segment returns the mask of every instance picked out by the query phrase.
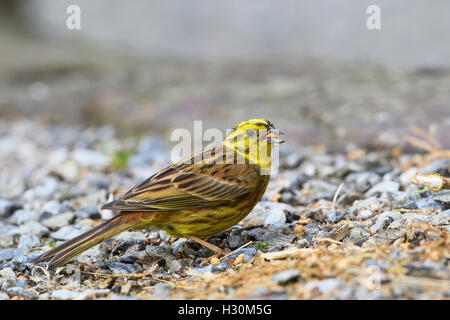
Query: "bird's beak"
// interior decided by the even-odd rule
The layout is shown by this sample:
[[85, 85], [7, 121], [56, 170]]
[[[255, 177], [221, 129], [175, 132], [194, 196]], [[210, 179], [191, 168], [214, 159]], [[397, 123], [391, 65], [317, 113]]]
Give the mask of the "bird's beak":
[[269, 143], [278, 143], [280, 144], [285, 142], [282, 138], [281, 136], [285, 134], [281, 131], [281, 130], [273, 128], [270, 128], [267, 132], [266, 138]]

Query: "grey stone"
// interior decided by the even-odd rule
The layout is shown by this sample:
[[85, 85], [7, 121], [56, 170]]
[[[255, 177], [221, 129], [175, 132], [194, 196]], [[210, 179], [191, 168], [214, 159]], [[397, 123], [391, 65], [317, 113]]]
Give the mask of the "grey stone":
[[419, 199], [416, 201], [416, 205], [419, 210], [425, 210], [430, 207], [436, 210], [444, 210], [445, 208], [445, 206], [441, 203], [433, 199], [433, 196], [427, 196], [429, 197]]
[[22, 208], [23, 207], [22, 204], [12, 201], [4, 199], [0, 199], [0, 218], [6, 218], [10, 216], [17, 210]]
[[0, 261], [8, 261], [12, 259], [17, 256], [21, 255], [27, 250], [23, 248], [11, 248], [9, 249], [0, 249]]
[[347, 176], [346, 177], [344, 181], [348, 184], [352, 184], [357, 191], [363, 191], [379, 182], [381, 178], [380, 177], [379, 175], [373, 172], [369, 171], [361, 171], [363, 172], [358, 172], [352, 173]]
[[349, 240], [354, 241], [360, 241], [360, 240], [368, 238], [371, 235], [370, 232], [369, 232], [363, 228], [357, 227], [356, 227], [352, 229], [350, 233]]
[[295, 270], [287, 270], [280, 272], [276, 273], [272, 276], [272, 280], [276, 283], [280, 285], [285, 285], [289, 283], [298, 281], [301, 277], [301, 275], [299, 271]]
[[182, 263], [178, 260], [175, 259], [169, 262], [169, 273], [175, 273], [180, 272], [183, 268]]
[[314, 197], [316, 198], [325, 199], [331, 199], [336, 191], [336, 189], [339, 187], [327, 181], [315, 179], [313, 179], [308, 181], [304, 184], [303, 188], [310, 190], [314, 193]]
[[405, 224], [408, 225], [413, 225], [418, 223], [419, 222], [429, 222], [430, 218], [430, 216], [428, 215], [411, 212], [407, 212], [402, 215], [402, 219], [404, 222], [401, 226]]
[[383, 181], [373, 186], [370, 190], [365, 193], [365, 195], [369, 197], [378, 193], [384, 193], [382, 192], [390, 193], [394, 193], [398, 191], [400, 186], [401, 185], [397, 182], [391, 181]]
[[264, 219], [264, 226], [272, 225], [277, 224], [284, 224], [286, 221], [286, 215], [283, 209], [279, 208], [272, 208], [266, 215]]
[[312, 290], [317, 289], [320, 293], [325, 294], [326, 294], [339, 289], [340, 290], [348, 286], [347, 285], [347, 284], [341, 280], [336, 278], [330, 278], [332, 279], [327, 279], [319, 281], [313, 281], [306, 284], [305, 288], [308, 290]]
[[63, 300], [70, 300], [75, 298], [79, 296], [80, 294], [80, 293], [72, 291], [65, 289], [59, 289], [61, 290], [56, 290], [51, 292], [51, 297], [52, 299]]
[[228, 245], [230, 249], [234, 250], [240, 247], [244, 244], [240, 234], [231, 234], [229, 238], [228, 239]]
[[100, 219], [101, 217], [101, 215], [97, 207], [95, 206], [86, 206], [82, 207], [76, 211], [75, 210], [75, 215], [77, 218], [84, 219], [88, 218], [91, 219]]
[[371, 226], [371, 229], [372, 233], [375, 233], [386, 229], [394, 220], [394, 219], [401, 218], [401, 214], [397, 212], [391, 211], [387, 211], [380, 214], [377, 216], [375, 224]]
[[193, 273], [200, 274], [202, 274], [211, 273], [224, 271], [224, 269], [220, 268], [210, 265], [208, 266], [197, 268], [192, 269]]
[[14, 271], [10, 268], [5, 268], [1, 270], [0, 271], [0, 277], [4, 278], [9, 279], [17, 280], [17, 278]]
[[379, 198], [372, 197], [362, 200], [357, 200], [353, 202], [352, 206], [349, 210], [349, 214], [355, 217], [357, 217], [359, 212], [359, 210], [364, 210], [367, 208], [374, 210], [374, 208], [379, 208], [380, 206], [380, 202]]
[[111, 271], [116, 274], [134, 274], [138, 273], [136, 268], [133, 265], [129, 264], [122, 263], [116, 262], [111, 262], [113, 263], [109, 263], [108, 266]]
[[14, 257], [11, 261], [12, 265], [14, 269], [22, 272], [26, 269], [30, 267], [35, 259], [43, 253], [41, 252], [36, 252], [26, 253], [25, 251], [25, 254], [21, 254]]
[[59, 202], [55, 200], [51, 200], [51, 201], [46, 202], [43, 206], [41, 210], [44, 213], [48, 213], [52, 215], [54, 215], [62, 213], [68, 209], [65, 206]]
[[433, 200], [441, 203], [446, 205], [450, 205], [450, 191], [444, 190], [446, 191], [442, 191], [437, 194], [433, 196]]
[[0, 291], [4, 291], [8, 288], [17, 286], [17, 278], [12, 268], [6, 267], [1, 270], [0, 271]]
[[421, 168], [421, 173], [424, 174], [428, 174], [435, 173], [439, 174], [444, 175], [448, 174], [450, 166], [450, 159], [446, 159], [442, 158], [441, 159], [437, 159], [433, 161], [426, 167], [422, 169]]
[[153, 293], [152, 293], [151, 297], [155, 298], [164, 299], [170, 296], [171, 292], [171, 286], [168, 285], [164, 283], [157, 283], [154, 287]]
[[146, 255], [146, 252], [144, 251], [140, 251], [142, 252], [128, 252], [121, 257], [119, 258], [120, 262], [127, 263], [131, 264], [136, 262], [142, 257]]
[[359, 208], [357, 211], [357, 218], [361, 220], [366, 220], [372, 218], [374, 215], [374, 211], [372, 208], [368, 207], [362, 207], [364, 208]]
[[172, 249], [168, 247], [160, 246], [147, 246], [145, 250], [148, 255], [151, 256], [157, 256], [162, 257], [166, 259], [174, 259], [175, 257], [172, 252]]
[[59, 181], [55, 178], [51, 177], [45, 177], [42, 182], [42, 183], [29, 190], [25, 191], [23, 198], [27, 200], [40, 199], [49, 199], [53, 197], [55, 193], [58, 189], [60, 185]]
[[392, 243], [397, 239], [405, 237], [406, 231], [404, 230], [390, 229], [386, 229], [388, 230], [378, 232], [375, 237], [377, 243], [380, 244], [388, 244]]
[[0, 292], [0, 301], [3, 300], [8, 300], [9, 298], [9, 297], [6, 293], [2, 292]]
[[82, 167], [86, 167], [101, 168], [107, 166], [111, 163], [111, 159], [104, 155], [94, 150], [84, 149], [77, 149], [72, 152], [72, 159]]
[[285, 168], [292, 169], [294, 169], [300, 166], [300, 165], [305, 159], [306, 158], [302, 155], [294, 152], [291, 152], [287, 157], [282, 160], [281, 166]]
[[230, 255], [221, 261], [218, 267], [217, 268], [222, 271], [225, 270], [230, 267], [228, 263], [229, 260], [233, 261], [235, 259], [240, 255], [243, 254], [244, 256], [244, 263], [248, 262], [256, 255], [257, 251], [255, 248], [243, 248], [234, 252]]
[[415, 175], [418, 171], [419, 170], [415, 167], [412, 167], [407, 170], [400, 175], [399, 179], [402, 186], [406, 186], [412, 183], [412, 181]]
[[41, 221], [41, 224], [47, 227], [52, 230], [58, 229], [65, 226], [69, 225], [74, 219], [74, 214], [71, 212], [66, 212], [64, 213], [57, 214], [53, 216], [51, 216], [51, 217]]
[[41, 217], [42, 213], [34, 210], [25, 209], [21, 209], [16, 211], [9, 217], [8, 221], [14, 224], [19, 225], [24, 224], [24, 223], [33, 221], [35, 222], [39, 221], [40, 217]]
[[84, 231], [77, 228], [72, 225], [68, 225], [63, 227], [56, 231], [51, 233], [50, 235], [53, 239], [66, 241], [71, 239], [79, 235], [84, 232]]
[[99, 289], [95, 290], [87, 289], [89, 290], [85, 290], [79, 293], [74, 299], [79, 300], [97, 299], [100, 298], [107, 296], [111, 291], [112, 290], [106, 289]]
[[39, 238], [32, 234], [25, 234], [21, 235], [18, 246], [18, 248], [22, 249], [26, 249], [27, 250], [38, 246], [42, 243], [37, 239]]
[[248, 238], [246, 239], [253, 240], [262, 240], [262, 238], [265, 234], [269, 232], [266, 228], [259, 227], [246, 231], [245, 231], [241, 234], [246, 237]]
[[12, 287], [6, 289], [6, 293], [10, 296], [8, 297], [13, 297], [15, 296], [31, 300], [37, 299], [39, 296], [38, 294], [33, 291], [24, 289], [25, 288], [19, 287]]
[[344, 213], [341, 212], [341, 211], [334, 209], [330, 209], [332, 210], [327, 211], [325, 215], [326, 219], [332, 223], [337, 223], [343, 219], [344, 219]]

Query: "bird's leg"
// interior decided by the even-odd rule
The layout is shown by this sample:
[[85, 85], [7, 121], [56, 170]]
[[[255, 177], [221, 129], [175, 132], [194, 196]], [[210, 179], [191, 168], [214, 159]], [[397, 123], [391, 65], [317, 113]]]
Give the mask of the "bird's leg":
[[203, 240], [196, 236], [190, 235], [186, 237], [210, 249], [216, 253], [222, 255], [226, 253], [220, 248], [204, 240]]

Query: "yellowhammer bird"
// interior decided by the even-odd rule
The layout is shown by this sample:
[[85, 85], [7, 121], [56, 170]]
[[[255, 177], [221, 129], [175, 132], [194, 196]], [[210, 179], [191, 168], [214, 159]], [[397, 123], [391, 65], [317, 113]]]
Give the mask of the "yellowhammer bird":
[[134, 187], [118, 199], [103, 206], [102, 209], [122, 211], [117, 216], [43, 254], [36, 259], [36, 263], [46, 262], [49, 269], [64, 264], [82, 252], [126, 230], [139, 229], [161, 229], [173, 236], [191, 239], [218, 253], [223, 253], [223, 250], [201, 239], [226, 230], [245, 218], [261, 198], [270, 180], [271, 156], [272, 144], [284, 142], [280, 139], [281, 132], [273, 127], [272, 122], [262, 119], [253, 119], [239, 123], [219, 146], [208, 148], [162, 170]]

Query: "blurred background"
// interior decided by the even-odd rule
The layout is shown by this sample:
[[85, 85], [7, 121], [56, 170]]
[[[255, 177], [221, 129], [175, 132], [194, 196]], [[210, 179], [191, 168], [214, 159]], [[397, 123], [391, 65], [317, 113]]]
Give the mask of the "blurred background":
[[[268, 118], [287, 133], [288, 143], [293, 146], [320, 144], [336, 149], [351, 144], [367, 146], [403, 144], [402, 135], [412, 126], [434, 129], [441, 144], [450, 147], [450, 3], [445, 0], [435, 0], [432, 4], [421, 1], [398, 0], [394, 2], [386, 0], [347, 2], [328, 0], [318, 1], [206, 0], [176, 1], [25, 1], [3, 0], [0, 5], [0, 121], [19, 121], [26, 118], [44, 125], [51, 124], [82, 127], [110, 125], [122, 136], [151, 133], [158, 134], [168, 140], [172, 129], [182, 127], [192, 129], [194, 120], [204, 120], [204, 127], [230, 128], [240, 121], [254, 117]], [[81, 8], [81, 30], [70, 30], [66, 27], [67, 7], [74, 4]], [[381, 30], [368, 30], [366, 9], [373, 3], [381, 8]]]

